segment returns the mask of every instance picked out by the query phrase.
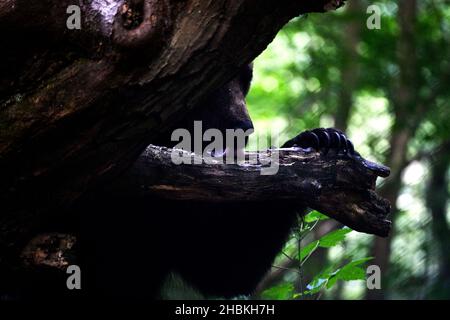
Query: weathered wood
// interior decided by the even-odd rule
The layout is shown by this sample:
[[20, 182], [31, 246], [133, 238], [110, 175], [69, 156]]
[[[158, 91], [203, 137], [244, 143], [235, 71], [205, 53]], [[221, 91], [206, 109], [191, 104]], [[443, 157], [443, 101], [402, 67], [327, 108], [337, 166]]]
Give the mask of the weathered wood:
[[[309, 152], [302, 149], [276, 149], [258, 153], [247, 153], [247, 157], [258, 155], [258, 163], [224, 164], [222, 157], [212, 164], [174, 164], [171, 157], [173, 150], [150, 145], [130, 170], [110, 188], [110, 192], [115, 193], [145, 196], [156, 195], [166, 199], [216, 202], [237, 201], [300, 201], [356, 230], [385, 237], [389, 234], [390, 222], [386, 219], [390, 209], [389, 202], [375, 194], [376, 181], [378, 177], [388, 177], [389, 168], [368, 161], [358, 156], [352, 157], [330, 153], [326, 156], [316, 152]], [[275, 164], [269, 162], [272, 158], [279, 167], [278, 172], [273, 175], [262, 175], [261, 170]], [[192, 154], [192, 163], [199, 162], [200, 157]]]

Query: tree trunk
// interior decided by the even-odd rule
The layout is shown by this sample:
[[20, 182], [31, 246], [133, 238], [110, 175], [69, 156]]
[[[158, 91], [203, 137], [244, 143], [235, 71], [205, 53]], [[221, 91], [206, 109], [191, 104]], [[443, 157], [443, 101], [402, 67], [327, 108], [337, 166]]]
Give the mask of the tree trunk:
[[[415, 40], [415, 28], [417, 16], [417, 0], [400, 0], [398, 11], [398, 23], [401, 30], [397, 45], [398, 55], [398, 62], [400, 71], [396, 91], [396, 96], [393, 100], [394, 105], [395, 121], [392, 129], [390, 145], [390, 150], [386, 161], [392, 170], [392, 174], [381, 190], [382, 196], [389, 200], [392, 206], [392, 216], [394, 221], [397, 210], [396, 204], [402, 185], [402, 174], [407, 165], [407, 149], [410, 139], [414, 137], [415, 131], [422, 120], [420, 116], [416, 117], [408, 117], [415, 109], [419, 115], [420, 107], [417, 98], [418, 87], [417, 82], [419, 76]], [[386, 239], [374, 239], [374, 244], [372, 250], [374, 258], [373, 264], [379, 266], [382, 273], [383, 285], [381, 290], [368, 290], [366, 299], [384, 299], [386, 292], [388, 277], [387, 279], [389, 264], [391, 243], [394, 236], [394, 232]]]
[[347, 131], [348, 122], [349, 122], [354, 101], [353, 95], [358, 83], [360, 66], [359, 59], [359, 55], [357, 49], [361, 36], [361, 29], [364, 25], [364, 21], [360, 18], [363, 11], [363, 6], [361, 0], [350, 1], [346, 8], [347, 12], [351, 19], [346, 26], [342, 41], [343, 45], [343, 61], [341, 73], [341, 82], [342, 86], [339, 91], [339, 102], [336, 114], [334, 115], [335, 127], [345, 132]]
[[432, 218], [431, 225], [435, 239], [432, 243], [437, 246], [438, 266], [438, 270], [433, 289], [435, 297], [444, 299], [449, 297], [450, 289], [450, 252], [448, 245], [450, 242], [450, 229], [447, 220], [447, 206], [449, 193], [448, 190], [449, 183], [448, 178], [448, 172], [450, 164], [450, 151], [447, 147], [439, 153], [431, 164], [430, 180], [428, 186], [426, 196], [426, 202]]

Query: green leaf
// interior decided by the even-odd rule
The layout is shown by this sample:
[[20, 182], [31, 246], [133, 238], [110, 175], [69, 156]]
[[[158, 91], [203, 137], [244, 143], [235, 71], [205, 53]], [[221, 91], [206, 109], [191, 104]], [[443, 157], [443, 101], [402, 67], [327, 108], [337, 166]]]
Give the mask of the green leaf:
[[322, 214], [317, 211], [312, 211], [304, 217], [304, 221], [308, 223], [310, 223], [314, 222], [318, 220], [322, 221], [323, 220], [327, 220], [330, 218]]
[[308, 290], [303, 293], [306, 294], [315, 294], [321, 291], [324, 286], [326, 286], [327, 282], [328, 282], [328, 278], [316, 278], [318, 279], [314, 279], [307, 287]]
[[320, 241], [319, 245], [320, 247], [329, 248], [334, 246], [341, 242], [345, 239], [346, 235], [352, 231], [350, 228], [344, 228], [332, 232], [327, 234], [318, 240]]
[[345, 281], [358, 280], [363, 280], [366, 278], [366, 274], [363, 268], [356, 266], [349, 266], [347, 265], [340, 270], [336, 276], [338, 278]]
[[334, 286], [338, 279], [336, 276], [333, 276], [329, 278], [327, 283], [326, 286], [327, 289], [331, 289]]
[[366, 274], [365, 270], [360, 265], [374, 258], [370, 257], [368, 258], [358, 259], [350, 262], [345, 265], [341, 268], [335, 271], [335, 273], [329, 280], [327, 284], [327, 289], [329, 289], [339, 280], [347, 281], [358, 280], [366, 280]]
[[315, 294], [319, 292], [326, 286], [328, 282], [330, 277], [332, 277], [335, 273], [336, 272], [331, 273], [332, 268], [328, 267], [323, 271], [314, 277], [314, 279], [305, 287], [309, 290], [303, 292], [303, 294], [307, 295], [308, 294]]
[[355, 266], [360, 265], [366, 262], [374, 259], [374, 257], [367, 257], [365, 258], [364, 258], [353, 260], [349, 263], [349, 265], [353, 265]]
[[290, 299], [293, 295], [294, 289], [294, 285], [291, 283], [283, 283], [283, 284], [275, 286], [266, 290], [262, 293], [262, 297], [265, 299], [274, 300], [286, 300]]
[[366, 278], [366, 274], [365, 270], [360, 265], [374, 258], [370, 257], [369, 258], [365, 258], [352, 261], [341, 268], [339, 272], [338, 272], [336, 276], [340, 279], [347, 281], [356, 280], [365, 280]]
[[302, 261], [308, 256], [311, 254], [318, 248], [319, 244], [319, 240], [315, 240], [307, 245], [303, 248], [301, 249], [300, 254], [300, 260]]

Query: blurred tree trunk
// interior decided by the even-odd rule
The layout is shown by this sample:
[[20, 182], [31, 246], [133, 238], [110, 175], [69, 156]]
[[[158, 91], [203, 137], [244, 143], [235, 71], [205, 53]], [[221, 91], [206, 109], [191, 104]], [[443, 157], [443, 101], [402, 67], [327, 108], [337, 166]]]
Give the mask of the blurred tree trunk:
[[[361, 37], [362, 29], [364, 26], [364, 0], [356, 0], [348, 3], [346, 7], [346, 13], [350, 18], [344, 29], [342, 42], [343, 46], [341, 73], [341, 84], [337, 109], [334, 115], [334, 127], [346, 133], [351, 116], [354, 103], [354, 95], [360, 76], [360, 58], [357, 50]], [[309, 281], [321, 269], [327, 266], [329, 249], [325, 248], [318, 248], [313, 256], [310, 257], [311, 262], [308, 266], [309, 270]], [[343, 226], [335, 220], [326, 220], [322, 222], [321, 229], [332, 231]], [[339, 281], [333, 297], [338, 300], [342, 298], [343, 282]], [[314, 232], [316, 239], [320, 238], [323, 231], [316, 229]]]
[[342, 52], [343, 59], [341, 69], [341, 85], [339, 95], [338, 107], [334, 116], [335, 127], [345, 132], [347, 129], [354, 101], [354, 92], [357, 86], [359, 75], [360, 66], [359, 59], [359, 55], [357, 51], [357, 47], [360, 41], [361, 37], [362, 28], [364, 24], [362, 17], [364, 17], [364, 12], [362, 0], [356, 0], [348, 3], [346, 7], [346, 12], [349, 16], [349, 21], [346, 25], [343, 35], [343, 54]]
[[434, 281], [434, 285], [432, 289], [433, 297], [442, 299], [450, 297], [450, 251], [449, 247], [450, 241], [450, 229], [447, 220], [447, 208], [449, 193], [449, 186], [448, 173], [450, 165], [450, 150], [447, 148], [436, 155], [431, 164], [430, 178], [426, 194], [426, 203], [432, 218], [431, 223], [433, 236], [436, 240], [432, 242], [437, 247], [438, 257], [438, 274]]
[[[386, 162], [392, 170], [391, 176], [386, 180], [381, 192], [382, 196], [390, 201], [392, 208], [392, 220], [395, 224], [395, 216], [398, 210], [396, 203], [402, 187], [402, 174], [408, 163], [407, 154], [407, 148], [410, 141], [414, 136], [416, 130], [422, 119], [422, 111], [417, 99], [419, 70], [415, 40], [415, 29], [417, 17], [417, 0], [400, 0], [398, 3], [398, 22], [400, 29], [400, 33], [397, 45], [399, 72], [398, 82], [393, 91], [394, 124], [391, 130], [390, 147]], [[382, 273], [382, 290], [367, 290], [366, 299], [384, 299], [386, 296], [387, 280], [392, 240], [395, 235], [395, 225], [390, 235], [387, 239], [375, 238], [372, 251], [374, 257], [373, 264], [378, 265]], [[416, 115], [414, 117], [410, 116], [412, 114]]]

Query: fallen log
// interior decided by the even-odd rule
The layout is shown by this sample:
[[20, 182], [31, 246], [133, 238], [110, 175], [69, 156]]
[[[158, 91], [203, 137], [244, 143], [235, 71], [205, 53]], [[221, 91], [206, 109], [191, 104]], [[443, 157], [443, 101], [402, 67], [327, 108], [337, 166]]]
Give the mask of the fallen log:
[[[207, 163], [201, 157], [194, 154], [188, 154], [192, 164], [175, 164], [172, 160], [172, 156], [176, 150], [150, 145], [125, 175], [109, 188], [108, 192], [119, 194], [123, 196], [158, 196], [165, 199], [176, 200], [218, 202], [237, 201], [273, 201], [282, 200], [302, 203], [325, 214], [358, 231], [385, 237], [389, 234], [391, 222], [386, 219], [390, 209], [390, 203], [375, 193], [377, 177], [387, 177], [390, 172], [389, 168], [366, 160], [359, 156], [338, 155], [331, 153], [327, 155], [297, 148], [268, 150], [264, 152], [246, 152], [247, 161], [237, 164], [225, 164], [222, 157]], [[266, 174], [262, 171], [271, 167], [278, 169], [274, 174]]]

